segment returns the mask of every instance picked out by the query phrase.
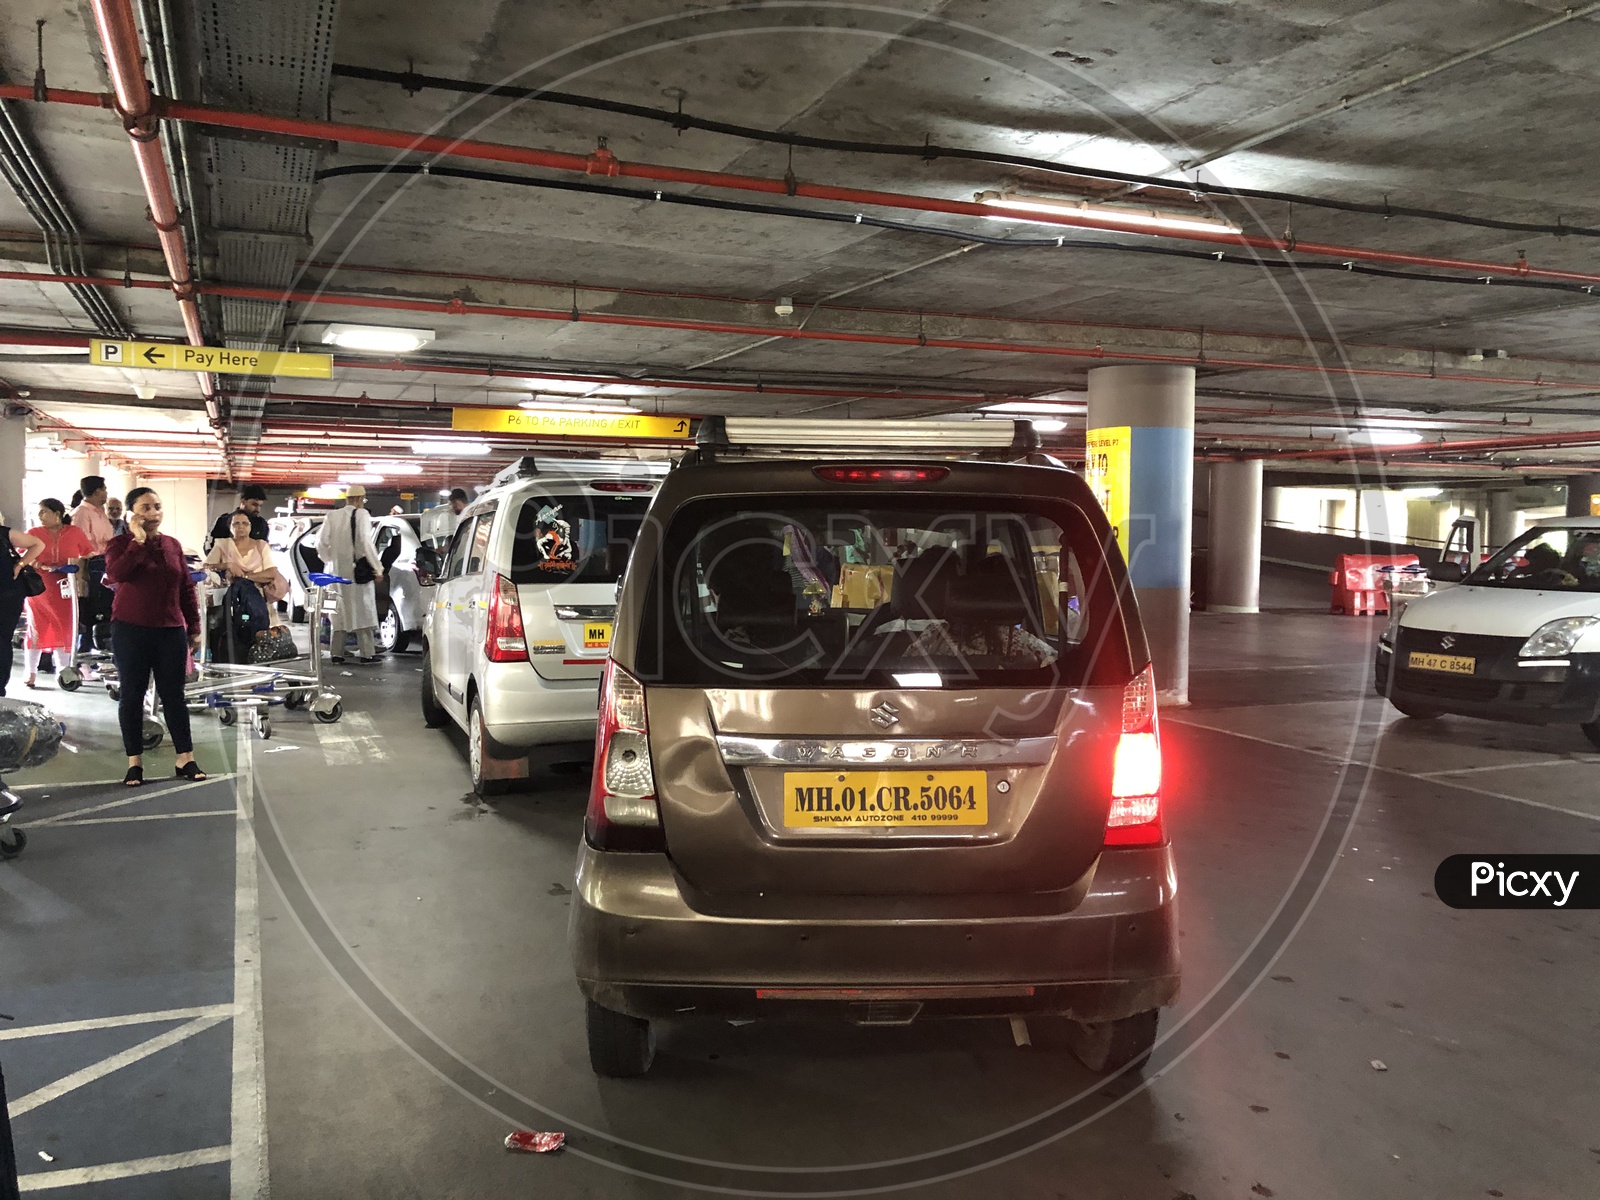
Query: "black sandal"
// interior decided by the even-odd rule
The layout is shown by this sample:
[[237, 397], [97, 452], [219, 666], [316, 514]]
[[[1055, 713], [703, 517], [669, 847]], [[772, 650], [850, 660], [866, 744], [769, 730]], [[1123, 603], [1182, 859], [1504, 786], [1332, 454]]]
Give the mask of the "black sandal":
[[124, 776], [123, 785], [129, 787], [133, 787], [142, 786], [144, 782], [142, 766], [130, 766]]
[[197, 762], [192, 760], [182, 767], [176, 769], [175, 777], [191, 781], [204, 781], [209, 777], [200, 769]]

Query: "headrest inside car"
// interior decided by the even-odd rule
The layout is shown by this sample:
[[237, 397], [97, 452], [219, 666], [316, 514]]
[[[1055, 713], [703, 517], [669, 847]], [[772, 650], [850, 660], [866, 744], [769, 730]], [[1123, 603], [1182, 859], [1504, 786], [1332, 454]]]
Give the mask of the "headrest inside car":
[[941, 619], [946, 617], [946, 600], [959, 564], [959, 556], [954, 549], [942, 547], [924, 551], [909, 561], [896, 567], [890, 601], [891, 614], [898, 618], [913, 620]]
[[965, 575], [952, 578], [946, 598], [944, 616], [952, 622], [1007, 627], [1028, 623], [1031, 613], [1028, 589], [1031, 583], [1020, 574], [1011, 560], [1001, 555], [990, 555]]
[[758, 575], [744, 578], [717, 592], [716, 624], [723, 631], [739, 626], [751, 631], [758, 629], [794, 629], [796, 617], [796, 604], [793, 586], [787, 573], [770, 569]]

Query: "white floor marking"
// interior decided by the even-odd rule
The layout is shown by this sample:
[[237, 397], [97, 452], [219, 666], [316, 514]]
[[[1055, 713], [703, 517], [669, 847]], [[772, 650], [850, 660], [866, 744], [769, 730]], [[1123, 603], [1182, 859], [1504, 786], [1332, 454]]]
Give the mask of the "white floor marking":
[[171, 813], [134, 815], [115, 817], [104, 817], [55, 821], [51, 823], [51, 828], [60, 829], [82, 826], [184, 819], [201, 817], [236, 816], [236, 809], [215, 810]]
[[316, 731], [329, 766], [359, 765], [368, 762], [387, 760], [390, 756], [369, 713], [347, 711], [340, 721], [331, 725], [317, 724]]
[[260, 956], [261, 952], [256, 840], [254, 832], [254, 768], [251, 736], [242, 724], [238, 727], [236, 803], [236, 879], [234, 949], [234, 1009], [232, 1060], [231, 1142], [229, 1149], [231, 1200], [265, 1200], [269, 1193]]
[[226, 1019], [225, 1015], [213, 1015], [196, 1019], [54, 1081], [10, 1103], [10, 1114], [13, 1119], [116, 1071], [206, 1031]]
[[[190, 790], [234, 778], [234, 773], [220, 773], [203, 780], [188, 782], [170, 787], [155, 787], [153, 781], [149, 781], [142, 787], [127, 789], [131, 794], [119, 799], [64, 813], [55, 814], [29, 823], [29, 828], [51, 825], [148, 800], [155, 801]], [[121, 786], [119, 780], [115, 786]]]
[[230, 1149], [227, 1145], [205, 1149], [121, 1162], [20, 1175], [20, 1191], [26, 1193], [150, 1175], [191, 1167], [225, 1162], [229, 1161]]
[[[1416, 774], [1389, 767], [1371, 764], [1371, 771], [1429, 783], [1592, 821], [1600, 822], [1600, 813], [1592, 813], [1561, 807], [1514, 795], [1473, 787], [1448, 778]], [[1294, 751], [1338, 764], [1365, 767], [1369, 765], [1334, 754], [1186, 719], [1168, 718], [1171, 722]]]
[[1592, 765], [1600, 761], [1600, 756], [1592, 755], [1579, 756], [1498, 764], [1417, 773], [1420, 777], [1427, 778], [1526, 768], [1536, 768], [1571, 765]]
[[0, 1041], [21, 1039], [128, 1026], [209, 1017], [225, 1018], [233, 1015], [233, 1005], [229, 1004], [134, 1013], [38, 1025], [0, 1028]]

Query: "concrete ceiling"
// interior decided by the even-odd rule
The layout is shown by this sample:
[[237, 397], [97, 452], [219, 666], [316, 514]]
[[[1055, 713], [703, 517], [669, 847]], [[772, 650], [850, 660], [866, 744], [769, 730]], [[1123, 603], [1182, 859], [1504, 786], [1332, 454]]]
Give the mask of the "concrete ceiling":
[[[403, 364], [342, 355], [333, 381], [277, 380], [268, 393], [220, 380], [231, 472], [269, 476], [254, 450], [265, 443], [315, 450], [315, 420], [375, 431], [443, 421], [450, 405], [510, 403], [537, 391], [573, 395], [624, 379], [644, 412], [884, 416], [972, 410], [985, 401], [1080, 397], [1089, 368], [1146, 355], [1193, 356], [1199, 365], [1201, 449], [1274, 455], [1337, 446], [1342, 428], [1384, 415], [1413, 422], [1434, 461], [1392, 468], [1420, 474], [1591, 470], [1600, 452], [1585, 445], [1526, 445], [1598, 428], [1600, 357], [1591, 346], [1600, 297], [1528, 278], [1394, 262], [1395, 278], [1339, 270], [1339, 256], [1265, 253], [1262, 264], [1217, 262], [1196, 242], [569, 173], [451, 156], [397, 154], [345, 138], [260, 138], [168, 122], [179, 195], [195, 197], [191, 235], [210, 342], [247, 340], [244, 326], [312, 344], [328, 320], [431, 327], [437, 339]], [[151, 64], [166, 62], [161, 30], [171, 34], [173, 98], [247, 111], [589, 154], [601, 141], [623, 161], [968, 201], [980, 189], [1115, 197], [1122, 185], [1011, 165], [782, 146], [613, 112], [352, 77], [348, 67], [543, 88], [811, 137], [958, 147], [1183, 181], [1196, 161], [1206, 183], [1540, 225], [1600, 228], [1600, 181], [1589, 114], [1600, 99], [1600, 16], [1585, 14], [1519, 39], [1568, 10], [1542, 0], [1364, 2], [963, 0], [884, 6], [746, 4], [693, 10], [655, 0], [523, 4], [462, 0], [443, 10], [382, 0], [287, 0], [223, 20], [209, 0], [137, 0]], [[106, 298], [140, 336], [181, 339], [184, 330], [170, 293], [126, 135], [102, 109], [7, 100], [77, 220], [88, 270], [118, 284]], [[1600, 274], [1600, 239], [1222, 196], [1211, 209], [1253, 234], [1407, 255]], [[96, 370], [83, 361], [24, 359], [24, 342], [93, 333], [91, 317], [61, 282], [0, 278], [0, 376], [16, 388], [130, 397], [136, 385], [197, 404], [194, 376]], [[63, 0], [19, 0], [0, 13], [0, 70], [9, 84], [33, 80], [40, 18], [49, 87], [104, 92], [110, 84], [89, 6]], [[0, 188], [0, 272], [52, 275], [43, 234], [20, 199]], [[398, 163], [664, 191], [667, 202], [444, 176], [337, 172]], [[675, 196], [895, 220], [913, 229], [673, 204]], [[1449, 455], [1448, 442], [1499, 437], [1525, 444]], [[1142, 188], [1123, 197], [1182, 207], [1184, 193]], [[276, 303], [217, 294], [245, 284], [273, 287]], [[1069, 411], [1062, 449], [1082, 437]], [[1293, 469], [1351, 470], [1296, 458]]]

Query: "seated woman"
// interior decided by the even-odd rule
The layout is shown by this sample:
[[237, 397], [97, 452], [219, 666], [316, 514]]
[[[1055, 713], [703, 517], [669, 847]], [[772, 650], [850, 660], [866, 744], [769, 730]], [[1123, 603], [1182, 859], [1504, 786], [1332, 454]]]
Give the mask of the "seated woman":
[[226, 581], [247, 579], [256, 584], [264, 591], [276, 581], [278, 573], [274, 563], [272, 550], [268, 541], [251, 537], [250, 514], [241, 509], [232, 514], [229, 525], [231, 537], [215, 543], [204, 565], [220, 571]]

